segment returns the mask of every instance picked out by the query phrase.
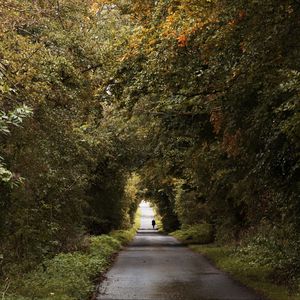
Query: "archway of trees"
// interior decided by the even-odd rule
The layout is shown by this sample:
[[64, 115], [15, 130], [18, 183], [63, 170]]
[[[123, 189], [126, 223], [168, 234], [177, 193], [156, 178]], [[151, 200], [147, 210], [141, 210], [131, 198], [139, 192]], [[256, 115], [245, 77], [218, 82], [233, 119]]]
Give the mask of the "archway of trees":
[[83, 233], [99, 234], [130, 226], [141, 198], [150, 199], [158, 208], [165, 230], [172, 231], [183, 225], [207, 223], [213, 227], [215, 239], [223, 242], [240, 241], [247, 237], [260, 237], [271, 252], [272, 246], [283, 258], [281, 268], [293, 276], [299, 268], [297, 254], [300, 250], [299, 160], [300, 134], [299, 96], [300, 92], [300, 4], [296, 0], [235, 1], [147, 0], [97, 0], [21, 1], [1, 1], [0, 18], [0, 253], [6, 253], [2, 260], [2, 273], [14, 261], [28, 261], [27, 269], [49, 256], [69, 249]]

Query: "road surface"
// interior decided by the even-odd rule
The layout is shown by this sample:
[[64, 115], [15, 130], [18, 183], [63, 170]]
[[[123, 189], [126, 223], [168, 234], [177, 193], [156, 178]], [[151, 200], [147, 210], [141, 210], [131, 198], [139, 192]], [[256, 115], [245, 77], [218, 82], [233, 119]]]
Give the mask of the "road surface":
[[251, 291], [232, 280], [229, 276], [215, 268], [201, 255], [193, 252], [187, 248], [182, 246], [177, 240], [169, 236], [163, 235], [158, 233], [152, 229], [151, 222], [153, 218], [153, 210], [144, 201], [141, 205], [142, 218], [141, 216], [141, 227], [136, 236], [129, 246], [120, 253], [114, 265], [107, 274], [107, 278], [99, 285], [96, 300], [213, 300], [263, 300]]

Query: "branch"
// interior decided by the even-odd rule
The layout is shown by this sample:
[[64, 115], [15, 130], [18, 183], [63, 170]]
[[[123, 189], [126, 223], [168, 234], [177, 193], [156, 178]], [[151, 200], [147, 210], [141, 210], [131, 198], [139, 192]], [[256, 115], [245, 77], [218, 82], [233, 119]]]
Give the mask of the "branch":
[[103, 65], [99, 63], [99, 64], [92, 66], [89, 67], [81, 71], [81, 73], [85, 73], [91, 70], [94, 70], [102, 66]]
[[29, 60], [40, 50], [42, 50], [40, 49], [44, 46], [41, 46], [39, 47], [32, 52], [29, 56], [27, 56], [19, 68], [19, 69], [13, 72], [10, 73], [14, 75], [18, 72], [18, 71], [22, 69]]
[[65, 29], [65, 27], [62, 19], [60, 13], [61, 9], [60, 8], [60, 4], [59, 0], [57, 0], [56, 4], [57, 2], [57, 15], [63, 29], [64, 31]]
[[8, 280], [6, 284], [5, 283], [4, 291], [2, 293], [2, 300], [6, 299], [5, 298], [5, 296], [10, 286], [10, 282]]
[[134, 113], [145, 114], [153, 115], [157, 115], [157, 116], [161, 115], [172, 116], [193, 116], [200, 115], [200, 113], [199, 112], [195, 113], [197, 112], [176, 112], [158, 111], [152, 111], [140, 110], [136, 110], [132, 112]]

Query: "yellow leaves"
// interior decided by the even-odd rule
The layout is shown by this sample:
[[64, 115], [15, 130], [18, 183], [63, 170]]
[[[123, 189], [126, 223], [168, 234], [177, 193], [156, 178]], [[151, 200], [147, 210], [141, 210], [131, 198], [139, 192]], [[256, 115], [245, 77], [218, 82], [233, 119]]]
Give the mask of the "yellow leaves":
[[149, 52], [156, 43], [157, 42], [155, 38], [151, 38], [153, 32], [149, 29], [141, 26], [135, 29], [135, 31], [130, 37], [128, 41], [128, 49], [127, 51], [120, 59], [121, 62], [127, 60], [136, 55], [140, 52], [143, 46], [145, 46], [145, 50]]
[[181, 1], [180, 5], [175, 7], [169, 8], [168, 13], [169, 13], [165, 20], [160, 26], [161, 30], [159, 35], [164, 39], [176, 40], [179, 47], [187, 47], [190, 39], [197, 31], [201, 30], [210, 25], [218, 22], [218, 11], [209, 10], [198, 10], [199, 6], [197, 1], [189, 1], [185, 0]]
[[154, 1], [150, 0], [132, 0], [131, 3], [132, 8], [131, 8], [134, 15], [135, 19], [140, 21], [141, 22], [148, 22], [149, 18], [151, 18], [151, 15]]
[[176, 38], [177, 34], [177, 31], [175, 30], [175, 26], [178, 21], [178, 14], [176, 13], [171, 13], [166, 19], [164, 23], [162, 23], [161, 28], [161, 36], [165, 38]]
[[138, 197], [139, 189], [139, 185], [141, 181], [141, 179], [139, 175], [137, 173], [133, 172], [127, 179], [127, 181], [125, 187], [125, 193], [128, 199], [132, 200], [136, 200]]
[[98, 12], [99, 8], [99, 4], [96, 2], [92, 3], [92, 4], [90, 9], [92, 13], [96, 14]]
[[90, 6], [90, 11], [92, 14], [96, 14], [103, 9], [104, 6], [109, 4], [111, 2], [108, 0], [92, 0]]
[[177, 20], [178, 19], [178, 15], [173, 12], [169, 14], [166, 19], [165, 24], [166, 25], [170, 26], [174, 25], [174, 24]]
[[228, 24], [228, 25], [232, 27], [236, 25], [237, 24], [237, 20], [235, 19], [233, 19], [229, 21]]
[[[179, 5], [169, 5], [166, 18], [160, 20], [158, 25], [155, 21], [155, 26], [149, 26], [149, 21], [147, 18], [143, 20], [141, 24], [130, 37], [128, 43], [128, 50], [126, 54], [121, 57], [121, 61], [126, 60], [133, 56], [137, 55], [142, 51], [147, 54], [148, 54], [155, 50], [159, 42], [162, 42], [172, 46], [176, 45], [181, 48], [188, 47], [190, 42], [196, 34], [200, 31], [219, 23], [218, 13], [219, 15], [219, 9], [214, 9], [216, 4], [210, 3], [209, 5], [199, 8], [199, 4], [197, 0], [190, 1], [188, 0], [182, 0]], [[140, 1], [134, 0], [134, 9], [137, 3], [141, 4], [139, 10], [143, 10], [143, 6]], [[148, 1], [146, 1], [144, 5], [148, 6]], [[133, 9], [136, 14], [137, 10]]]

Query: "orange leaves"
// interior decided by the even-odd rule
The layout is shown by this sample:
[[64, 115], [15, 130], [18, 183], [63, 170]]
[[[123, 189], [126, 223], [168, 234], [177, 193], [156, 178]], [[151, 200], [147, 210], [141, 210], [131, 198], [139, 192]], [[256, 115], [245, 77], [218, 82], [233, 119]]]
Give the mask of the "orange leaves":
[[[155, 26], [149, 26], [149, 18], [142, 18], [141, 23], [137, 30], [129, 39], [128, 48], [129, 50], [126, 55], [120, 59], [126, 60], [128, 56], [132, 56], [143, 50], [146, 54], [156, 50], [158, 43], [160, 46], [163, 42], [170, 47], [178, 47], [183, 49], [191, 45], [194, 38], [200, 34], [202, 30], [206, 30], [207, 28], [218, 27], [220, 22], [219, 17], [220, 10], [216, 9], [212, 9], [216, 7], [212, 4], [202, 9], [197, 0], [182, 0], [178, 6], [178, 3], [170, 5], [167, 10], [167, 14], [165, 18], [161, 18], [159, 21], [155, 21]], [[132, 6], [135, 13], [139, 11], [145, 12], [154, 8], [151, 5], [152, 1], [148, 0], [144, 1], [146, 6], [142, 5], [142, 0], [133, 0], [134, 5]], [[111, 0], [90, 0], [93, 1], [113, 1]]]
[[239, 130], [237, 130], [235, 134], [231, 134], [227, 132], [224, 133], [222, 146], [224, 150], [230, 157], [234, 157], [238, 156], [240, 152], [239, 149], [239, 142], [241, 138], [241, 131]]
[[220, 109], [216, 109], [214, 110], [213, 110], [210, 117], [210, 121], [213, 127], [213, 130], [215, 134], [219, 134], [220, 131], [222, 126], [223, 120], [223, 115]]
[[160, 36], [164, 39], [175, 39], [178, 43], [178, 47], [187, 47], [191, 35], [192, 35], [213, 23], [218, 23], [218, 13], [210, 10], [209, 11], [203, 10], [199, 11], [198, 9], [199, 5], [197, 1], [192, 2], [192, 4], [190, 0], [182, 0], [179, 5], [170, 6], [168, 10], [168, 14], [163, 22], [159, 25], [160, 29]]
[[244, 42], [241, 42], [240, 45], [240, 49], [242, 53], [245, 53], [247, 50]]
[[133, 15], [135, 20], [138, 20], [142, 24], [146, 24], [150, 22], [154, 6], [154, 1], [150, 0], [131, 0], [130, 2], [129, 0], [130, 6], [130, 10]]
[[228, 23], [229, 26], [234, 26], [238, 23], [236, 19], [232, 19], [234, 20], [230, 20]]
[[245, 11], [243, 10], [241, 10], [238, 14], [236, 18], [229, 21], [228, 24], [230, 26], [234, 26], [238, 24], [242, 21], [244, 20], [247, 15]]
[[239, 21], [240, 21], [244, 20], [246, 16], [246, 12], [243, 10], [242, 9], [239, 13]]
[[179, 35], [181, 36], [177, 37], [178, 45], [180, 47], [186, 47], [188, 43], [188, 38], [184, 35]]
[[167, 17], [164, 23], [161, 24], [161, 33], [162, 37], [168, 38], [172, 37], [173, 38], [177, 36], [177, 33], [175, 29], [177, 23], [179, 19], [178, 12], [176, 13], [172, 13], [169, 15]]
[[102, 10], [105, 5], [109, 5], [111, 1], [109, 0], [92, 0], [90, 3], [90, 9], [91, 13], [96, 14], [100, 11]]

